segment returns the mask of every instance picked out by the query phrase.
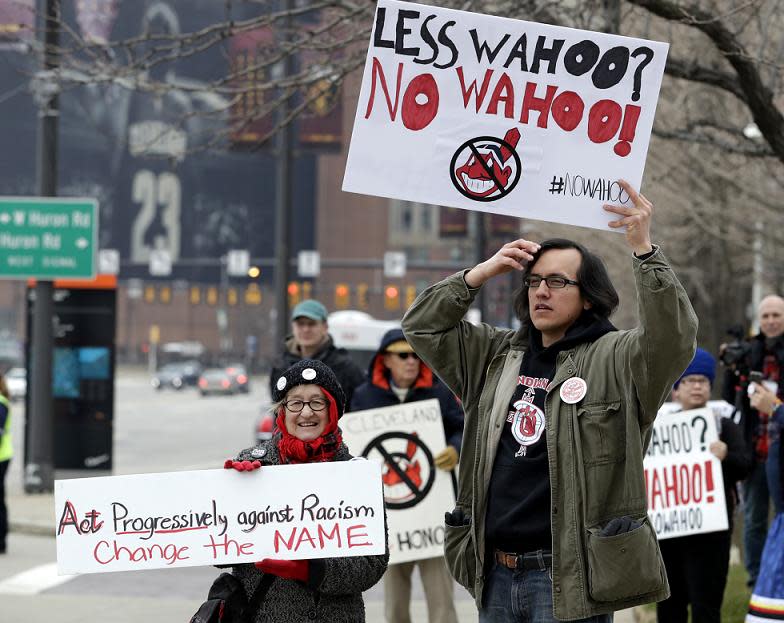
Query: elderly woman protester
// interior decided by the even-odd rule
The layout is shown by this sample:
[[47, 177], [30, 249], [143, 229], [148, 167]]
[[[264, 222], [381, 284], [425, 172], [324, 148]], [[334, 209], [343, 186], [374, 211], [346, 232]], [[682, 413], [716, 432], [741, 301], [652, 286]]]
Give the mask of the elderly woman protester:
[[[242, 564], [233, 568], [232, 573], [241, 580], [249, 597], [265, 575], [275, 577], [263, 601], [249, 620], [259, 623], [273, 623], [322, 621], [332, 623], [360, 623], [365, 621], [364, 604], [361, 593], [378, 582], [386, 570], [389, 556], [388, 549], [384, 555], [379, 555], [287, 561], [283, 560], [265, 559], [254, 564]], [[243, 451], [233, 460], [227, 460], [224, 467], [241, 471], [250, 471], [265, 466], [351, 460], [351, 456], [341, 437], [338, 421], [345, 409], [344, 393], [334, 373], [321, 361], [304, 359], [289, 367], [273, 384], [273, 409], [276, 415], [276, 430], [271, 439]]]

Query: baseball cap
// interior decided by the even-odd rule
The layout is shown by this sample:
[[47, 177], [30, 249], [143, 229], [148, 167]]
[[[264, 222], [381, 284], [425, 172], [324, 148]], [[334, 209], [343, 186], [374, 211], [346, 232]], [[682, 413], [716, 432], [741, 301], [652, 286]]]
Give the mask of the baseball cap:
[[327, 321], [327, 311], [324, 305], [318, 301], [313, 299], [307, 299], [296, 305], [292, 311], [291, 318], [293, 320], [300, 317], [305, 317], [317, 321]]
[[406, 340], [399, 340], [393, 342], [386, 346], [383, 352], [390, 353], [407, 353], [414, 352], [413, 348], [410, 345]]

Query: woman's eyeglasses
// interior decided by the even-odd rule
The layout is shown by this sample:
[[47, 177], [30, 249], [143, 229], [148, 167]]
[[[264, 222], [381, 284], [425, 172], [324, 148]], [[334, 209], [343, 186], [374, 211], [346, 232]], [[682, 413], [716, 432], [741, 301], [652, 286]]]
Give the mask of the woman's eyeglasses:
[[416, 360], [420, 360], [417, 354], [410, 352], [402, 352], [398, 353], [393, 353], [399, 358], [402, 360], [406, 360], [410, 357], [412, 357]]
[[328, 401], [322, 398], [318, 398], [309, 401], [293, 400], [283, 403], [284, 407], [291, 412], [297, 413], [302, 411], [307, 404], [313, 412], [323, 411], [328, 405]]

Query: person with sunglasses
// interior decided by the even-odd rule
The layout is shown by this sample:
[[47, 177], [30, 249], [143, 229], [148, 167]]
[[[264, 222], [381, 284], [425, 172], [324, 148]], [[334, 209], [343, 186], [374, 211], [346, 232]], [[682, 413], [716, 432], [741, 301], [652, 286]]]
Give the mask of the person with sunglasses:
[[[639, 327], [618, 331], [608, 320], [620, 301], [602, 259], [577, 242], [556, 238], [539, 243], [523, 239], [508, 242], [490, 258], [427, 288], [407, 311], [402, 323], [405, 337], [419, 355], [462, 401], [465, 417], [457, 506], [446, 516], [445, 559], [455, 578], [475, 596], [480, 623], [523, 620], [545, 623], [567, 620], [583, 623], [609, 623], [615, 611], [667, 598], [670, 592], [655, 532], [647, 515], [643, 458], [659, 408], [695, 353], [697, 319], [687, 295], [660, 248], [650, 242], [652, 203], [621, 179], [625, 205], [603, 205], [614, 216], [608, 227], [623, 230], [636, 284]], [[518, 330], [471, 324], [464, 317], [484, 282], [514, 271], [521, 273], [521, 288], [511, 303], [521, 324]]]
[[[447, 447], [433, 457], [436, 467], [451, 472], [457, 465], [463, 430], [463, 412], [456, 398], [421, 360], [406, 340], [401, 329], [390, 329], [382, 338], [380, 346], [370, 363], [367, 382], [356, 389], [351, 402], [351, 412], [437, 398], [439, 402]], [[453, 623], [458, 620], [453, 599], [453, 582], [442, 555], [438, 557], [390, 565], [384, 577], [384, 598], [385, 618], [388, 623], [410, 623], [411, 578], [414, 568], [418, 567], [424, 590], [430, 623]]]
[[[388, 546], [385, 554], [348, 557], [301, 560], [264, 559], [253, 564], [241, 564], [232, 568], [232, 574], [241, 580], [249, 598], [265, 576], [275, 576], [263, 600], [247, 620], [257, 623], [276, 623], [284, 621], [328, 621], [332, 623], [364, 623], [365, 615], [362, 593], [377, 583], [386, 571], [389, 555]], [[343, 442], [338, 422], [345, 409], [345, 395], [334, 372], [324, 363], [318, 360], [302, 359], [273, 380], [272, 409], [276, 417], [276, 429], [271, 438], [240, 452], [238, 456], [225, 462], [224, 468], [244, 472], [252, 472], [268, 465], [282, 465], [352, 460], [352, 456]]]

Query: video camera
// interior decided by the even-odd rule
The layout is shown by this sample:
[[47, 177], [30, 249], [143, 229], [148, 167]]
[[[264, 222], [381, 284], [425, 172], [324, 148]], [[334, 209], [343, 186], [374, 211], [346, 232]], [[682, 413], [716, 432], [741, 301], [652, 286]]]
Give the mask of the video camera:
[[725, 346], [720, 358], [723, 365], [734, 370], [743, 376], [747, 376], [750, 366], [750, 357], [752, 348], [750, 343], [744, 339], [744, 328], [740, 325], [734, 325], [727, 329], [727, 334], [735, 338]]

